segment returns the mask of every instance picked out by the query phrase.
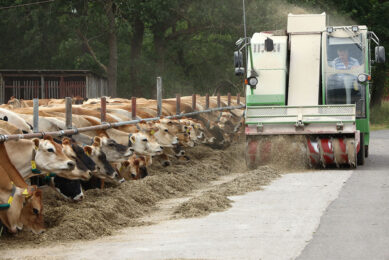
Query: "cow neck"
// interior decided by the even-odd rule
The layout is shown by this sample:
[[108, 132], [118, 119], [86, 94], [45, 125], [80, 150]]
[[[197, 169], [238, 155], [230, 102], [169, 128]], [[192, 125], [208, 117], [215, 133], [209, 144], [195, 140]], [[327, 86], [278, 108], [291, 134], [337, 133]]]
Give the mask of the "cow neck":
[[15, 167], [12, 163], [9, 157], [5, 147], [4, 143], [1, 143], [0, 146], [0, 153], [2, 156], [2, 162], [1, 164], [4, 169], [8, 169], [6, 171], [9, 179], [17, 185], [18, 187], [23, 188], [27, 188], [28, 185], [27, 184], [24, 180], [20, 173]]
[[37, 168], [35, 160], [37, 148], [33, 148], [31, 162], [31, 170], [33, 174], [41, 174], [41, 171], [38, 169]]
[[16, 190], [16, 187], [13, 183], [12, 186], [11, 194], [8, 199], [7, 203], [1, 204], [0, 205], [0, 210], [5, 210], [9, 209], [12, 204]]

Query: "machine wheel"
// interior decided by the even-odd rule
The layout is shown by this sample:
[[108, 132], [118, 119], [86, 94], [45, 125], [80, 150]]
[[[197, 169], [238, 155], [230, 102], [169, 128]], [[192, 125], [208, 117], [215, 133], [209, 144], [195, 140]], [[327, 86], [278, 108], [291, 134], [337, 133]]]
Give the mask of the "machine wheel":
[[360, 149], [357, 155], [357, 164], [360, 165], [364, 165], [365, 159], [365, 155], [366, 157], [365, 153], [366, 149], [365, 151], [364, 139], [364, 135], [362, 132], [360, 135]]
[[368, 158], [368, 154], [370, 153], [368, 153], [369, 149], [368, 150], [369, 146], [367, 145], [365, 145], [365, 158]]

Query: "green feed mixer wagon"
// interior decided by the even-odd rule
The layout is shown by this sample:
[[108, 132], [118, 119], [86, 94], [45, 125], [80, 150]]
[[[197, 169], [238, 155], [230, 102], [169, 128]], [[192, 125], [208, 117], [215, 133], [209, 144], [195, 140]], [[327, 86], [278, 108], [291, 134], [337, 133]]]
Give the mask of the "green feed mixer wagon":
[[[326, 13], [321, 14], [288, 15], [287, 30], [268, 31], [256, 33], [251, 37], [242, 38], [237, 41], [238, 50], [234, 52], [235, 74], [245, 76], [246, 96], [245, 130], [246, 138], [246, 163], [251, 168], [266, 163], [272, 153], [276, 158], [279, 151], [287, 149], [293, 154], [303, 153], [307, 163], [312, 167], [326, 167], [331, 165], [353, 167], [364, 164], [364, 159], [368, 156], [370, 132], [369, 127], [369, 112], [371, 69], [371, 63], [385, 63], [385, 48], [379, 45], [379, 38], [365, 26], [326, 26]], [[371, 44], [375, 45], [375, 57], [371, 57]], [[274, 139], [282, 137], [286, 138], [275, 143]], [[292, 139], [299, 143], [286, 143]]]

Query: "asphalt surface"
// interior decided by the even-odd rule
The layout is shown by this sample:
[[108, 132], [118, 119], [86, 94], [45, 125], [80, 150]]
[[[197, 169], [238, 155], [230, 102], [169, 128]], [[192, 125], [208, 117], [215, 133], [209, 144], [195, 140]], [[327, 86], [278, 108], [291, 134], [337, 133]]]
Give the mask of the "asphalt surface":
[[330, 205], [325, 213], [321, 218], [320, 225], [313, 238], [304, 250], [298, 259], [300, 260], [311, 259], [389, 259], [389, 130], [383, 130], [381, 131], [376, 131], [371, 134], [370, 154], [364, 166], [355, 171], [344, 186], [337, 199]]
[[324, 170], [309, 172], [286, 174], [272, 183], [263, 190], [230, 198], [234, 201], [232, 209], [222, 212], [214, 213], [202, 218], [167, 220], [155, 225], [131, 228], [126, 229], [113, 236], [87, 242], [81, 241], [35, 249], [30, 248], [0, 251], [0, 258], [65, 259], [244, 259], [389, 259], [389, 153], [387, 148], [389, 144], [389, 130], [372, 133], [370, 155], [364, 166], [355, 170]]

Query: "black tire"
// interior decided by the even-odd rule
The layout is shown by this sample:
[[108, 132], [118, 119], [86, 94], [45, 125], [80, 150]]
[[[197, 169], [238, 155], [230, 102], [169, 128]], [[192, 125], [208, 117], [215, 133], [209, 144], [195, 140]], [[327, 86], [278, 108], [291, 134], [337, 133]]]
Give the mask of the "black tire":
[[365, 158], [368, 158], [369, 152], [369, 148], [368, 150], [369, 146], [367, 145], [365, 145]]
[[365, 153], [366, 149], [365, 151], [364, 139], [364, 135], [362, 132], [360, 135], [360, 149], [357, 155], [357, 164], [360, 165], [364, 165], [365, 161]]

